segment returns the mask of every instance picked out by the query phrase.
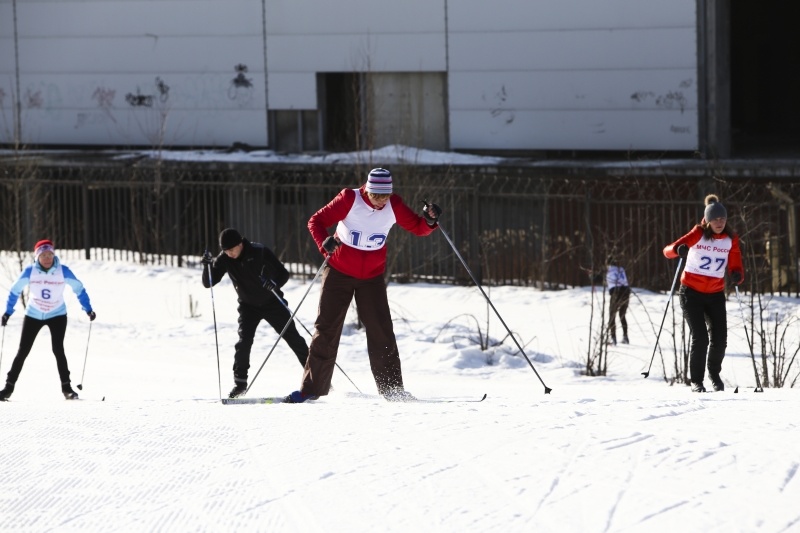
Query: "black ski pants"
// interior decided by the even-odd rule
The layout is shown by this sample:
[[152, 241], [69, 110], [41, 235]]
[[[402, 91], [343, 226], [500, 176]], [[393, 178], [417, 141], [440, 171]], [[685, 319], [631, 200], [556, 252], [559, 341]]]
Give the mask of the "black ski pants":
[[[238, 330], [239, 339], [235, 346], [235, 350], [233, 370], [235, 381], [247, 383], [251, 350], [256, 330], [261, 320], [265, 320], [279, 335], [291, 318], [291, 314], [288, 309], [276, 300], [264, 307], [256, 307], [240, 303], [239, 307]], [[309, 350], [306, 340], [301, 336], [296, 327], [293, 320], [288, 326], [282, 337], [296, 355], [301, 365], [305, 366]]]
[[305, 367], [301, 392], [306, 396], [319, 396], [328, 394], [335, 365], [343, 326], [350, 303], [354, 297], [359, 317], [365, 329], [369, 362], [379, 393], [386, 394], [403, 389], [401, 364], [395, 338], [385, 283], [382, 275], [367, 279], [360, 279], [345, 275], [328, 266], [323, 270], [318, 315], [315, 324], [316, 330], [311, 342], [308, 360]]
[[609, 289], [610, 300], [609, 307], [609, 315], [608, 328], [611, 338], [616, 342], [616, 323], [614, 322], [618, 313], [624, 337], [627, 337], [627, 326], [626, 315], [631, 291], [629, 286], [620, 286]]
[[727, 344], [727, 326], [726, 303], [724, 291], [713, 293], [702, 293], [685, 286], [680, 287], [680, 304], [691, 335], [689, 364], [690, 382], [695, 383], [702, 383], [705, 375], [706, 357], [708, 370], [711, 376], [719, 375]]
[[67, 324], [67, 315], [61, 315], [44, 320], [40, 320], [29, 316], [24, 317], [19, 348], [7, 376], [7, 382], [12, 384], [16, 383], [25, 361], [31, 350], [34, 342], [39, 332], [46, 325], [50, 330], [52, 350], [55, 356], [61, 384], [70, 384], [70, 374], [64, 348], [64, 341]]

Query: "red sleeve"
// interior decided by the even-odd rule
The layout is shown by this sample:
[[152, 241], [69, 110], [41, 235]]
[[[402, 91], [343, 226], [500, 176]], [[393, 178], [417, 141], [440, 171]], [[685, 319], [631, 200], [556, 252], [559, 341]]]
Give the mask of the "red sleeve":
[[426, 236], [431, 234], [438, 226], [429, 227], [423, 216], [418, 215], [407, 206], [399, 195], [393, 194], [390, 198], [391, 205], [398, 225], [417, 236]]
[[744, 280], [744, 273], [742, 257], [739, 242], [738, 236], [734, 236], [732, 239], [732, 246], [729, 253], [728, 264], [728, 268], [729, 272], [739, 272], [742, 277], [742, 283]]
[[323, 241], [329, 236], [328, 229], [336, 224], [347, 216], [355, 200], [355, 192], [351, 189], [343, 189], [334, 199], [311, 216], [308, 223], [308, 228], [321, 253], [327, 255], [322, 246]]
[[666, 258], [671, 259], [677, 258], [678, 254], [675, 252], [675, 248], [681, 244], [685, 244], [690, 248], [696, 244], [702, 238], [703, 232], [702, 226], [696, 225], [691, 231], [680, 238], [676, 241], [668, 245], [663, 249], [663, 253]]

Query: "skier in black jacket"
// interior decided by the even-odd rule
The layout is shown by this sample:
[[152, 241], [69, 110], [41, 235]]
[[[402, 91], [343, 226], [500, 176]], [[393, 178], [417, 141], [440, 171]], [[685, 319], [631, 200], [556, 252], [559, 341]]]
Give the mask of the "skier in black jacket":
[[[209, 288], [220, 282], [224, 274], [228, 274], [238, 295], [239, 329], [239, 340], [236, 344], [233, 369], [235, 385], [229, 395], [230, 399], [237, 397], [246, 392], [251, 349], [257, 327], [261, 320], [266, 320], [278, 333], [282, 331], [291, 317], [280, 289], [289, 279], [289, 273], [281, 262], [270, 249], [261, 244], [248, 242], [236, 229], [229, 228], [222, 231], [219, 236], [221, 252], [214, 259], [207, 250], [203, 257], [204, 266], [201, 280], [205, 288]], [[309, 350], [306, 340], [301, 336], [292, 321], [286, 329], [283, 338], [296, 355], [301, 365], [305, 366]], [[277, 300], [276, 293], [283, 302]], [[209, 269], [212, 277], [209, 282]]]

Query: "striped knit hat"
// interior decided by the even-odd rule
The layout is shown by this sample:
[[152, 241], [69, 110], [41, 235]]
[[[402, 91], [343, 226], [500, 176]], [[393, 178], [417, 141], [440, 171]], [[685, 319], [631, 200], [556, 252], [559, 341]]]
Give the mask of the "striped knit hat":
[[392, 178], [391, 174], [388, 170], [381, 168], [376, 168], [370, 171], [365, 189], [367, 193], [380, 194], [392, 194]]

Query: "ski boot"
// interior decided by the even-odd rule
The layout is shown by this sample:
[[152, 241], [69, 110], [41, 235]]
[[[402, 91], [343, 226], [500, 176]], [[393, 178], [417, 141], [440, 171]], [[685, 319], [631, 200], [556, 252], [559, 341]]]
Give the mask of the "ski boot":
[[14, 390], [14, 384], [9, 382], [7, 382], [5, 388], [1, 390], [0, 391], [0, 401], [5, 401], [10, 397]]
[[243, 395], [247, 389], [247, 385], [246, 381], [244, 382], [235, 379], [235, 386], [230, 392], [228, 398], [236, 398]]
[[71, 388], [70, 383], [62, 383], [62, 392], [66, 400], [75, 400], [79, 399], [78, 394]]

